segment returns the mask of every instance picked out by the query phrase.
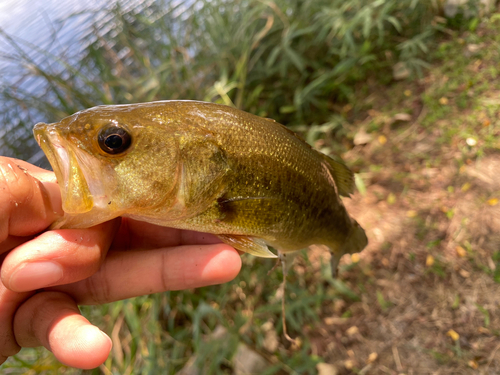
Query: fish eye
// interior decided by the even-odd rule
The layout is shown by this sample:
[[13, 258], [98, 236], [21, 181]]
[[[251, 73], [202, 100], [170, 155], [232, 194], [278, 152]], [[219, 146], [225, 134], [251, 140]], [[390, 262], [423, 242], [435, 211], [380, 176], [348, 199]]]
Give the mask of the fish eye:
[[130, 147], [131, 143], [131, 135], [127, 130], [122, 127], [112, 124], [111, 124], [99, 130], [98, 139], [98, 143], [101, 149], [105, 152], [109, 154], [117, 154], [121, 153], [125, 151]]

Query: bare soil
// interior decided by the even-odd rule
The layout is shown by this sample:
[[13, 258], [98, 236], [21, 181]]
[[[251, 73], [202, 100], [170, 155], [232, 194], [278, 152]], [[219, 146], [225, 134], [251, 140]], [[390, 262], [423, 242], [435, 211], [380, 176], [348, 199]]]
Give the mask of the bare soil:
[[[341, 274], [341, 278], [354, 289], [363, 288], [361, 302], [335, 304], [332, 308], [332, 316], [324, 318], [316, 337], [312, 338], [313, 350], [335, 365], [338, 374], [500, 374], [500, 284], [493, 279], [500, 264], [494, 255], [500, 251], [500, 205], [496, 199], [500, 197], [500, 154], [491, 153], [459, 168], [455, 162], [452, 147], [437, 150], [434, 137], [415, 123], [410, 137], [391, 143], [390, 137], [384, 145], [377, 142], [353, 149], [348, 157], [361, 157], [366, 161], [384, 165], [383, 170], [363, 175], [368, 186], [366, 195], [358, 194], [346, 202], [347, 208], [366, 230], [370, 241], [369, 247], [361, 253], [358, 266]], [[415, 155], [420, 148], [427, 153], [438, 152], [442, 155], [442, 165], [438, 168], [427, 168]], [[347, 311], [351, 317], [338, 318]]]

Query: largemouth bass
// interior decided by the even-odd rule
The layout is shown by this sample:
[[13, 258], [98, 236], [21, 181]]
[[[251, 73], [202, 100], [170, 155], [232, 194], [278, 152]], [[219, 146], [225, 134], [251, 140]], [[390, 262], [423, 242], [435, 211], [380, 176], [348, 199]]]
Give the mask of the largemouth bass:
[[61, 188], [64, 216], [53, 224], [52, 228], [85, 228], [122, 216], [159, 225], [216, 234], [224, 242], [244, 252], [263, 257], [275, 257], [269, 246], [283, 253], [299, 250], [314, 244], [325, 244], [332, 252], [332, 268], [336, 266], [342, 254], [360, 252], [367, 244], [366, 232], [348, 214], [339, 196], [349, 196], [354, 190], [353, 174], [345, 165], [317, 152], [290, 130], [274, 121], [256, 116], [227, 106], [193, 101], [163, 101], [139, 104], [99, 106], [82, 111], [53, 124], [38, 123], [33, 133], [52, 166]]

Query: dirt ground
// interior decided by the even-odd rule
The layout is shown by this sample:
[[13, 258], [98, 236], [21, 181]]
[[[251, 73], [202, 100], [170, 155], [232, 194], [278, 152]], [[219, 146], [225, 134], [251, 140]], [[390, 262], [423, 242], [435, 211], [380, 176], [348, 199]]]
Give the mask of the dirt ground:
[[[360, 254], [359, 266], [342, 274], [343, 281], [354, 287], [361, 285], [363, 290], [361, 301], [352, 303], [337, 303], [332, 306], [332, 316], [325, 318], [316, 338], [312, 340], [313, 350], [331, 361], [330, 374], [500, 374], [500, 281], [498, 275], [500, 244], [500, 154], [492, 153], [459, 168], [453, 160], [453, 150], [437, 146], [438, 130], [434, 137], [415, 124], [411, 131], [412, 137], [373, 143], [353, 150], [353, 154], [362, 154], [362, 158], [386, 166], [383, 170], [363, 175], [368, 188], [365, 195], [358, 194], [346, 202], [347, 208], [366, 230], [370, 241], [368, 248]], [[418, 152], [443, 154], [441, 168], [429, 168], [418, 162]], [[351, 316], [339, 319], [348, 309]]]

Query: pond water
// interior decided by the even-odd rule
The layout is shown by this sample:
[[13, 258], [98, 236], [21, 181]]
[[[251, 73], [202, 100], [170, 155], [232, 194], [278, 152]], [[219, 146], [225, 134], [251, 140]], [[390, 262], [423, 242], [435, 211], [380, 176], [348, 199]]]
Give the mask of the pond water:
[[[124, 11], [148, 4], [146, 0], [64, 0], [1, 0], [0, 5], [0, 85], [5, 87], [19, 82], [27, 67], [20, 64], [16, 57], [23, 53], [30, 57], [36, 65], [43, 66], [48, 63], [47, 54], [56, 55], [64, 54], [66, 58], [71, 57], [78, 58], [79, 53], [86, 47], [85, 42], [95, 26], [102, 32], [113, 28], [106, 16], [106, 10], [114, 6], [119, 2]], [[33, 121], [46, 121], [28, 109], [24, 112], [10, 107], [0, 100], [0, 155], [18, 157], [44, 167], [49, 166], [43, 154], [34, 141], [31, 132]], [[21, 88], [35, 94], [42, 91], [43, 80], [30, 79], [22, 82]]]

